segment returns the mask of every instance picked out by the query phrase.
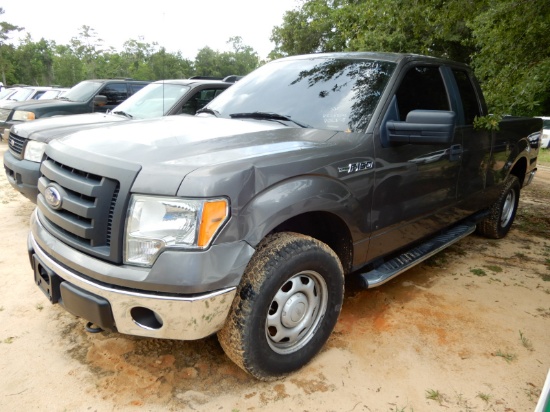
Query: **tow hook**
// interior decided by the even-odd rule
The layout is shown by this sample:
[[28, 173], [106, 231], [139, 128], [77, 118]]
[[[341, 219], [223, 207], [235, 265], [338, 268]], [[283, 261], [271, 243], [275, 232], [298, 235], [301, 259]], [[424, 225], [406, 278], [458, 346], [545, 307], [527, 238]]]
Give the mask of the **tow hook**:
[[103, 331], [103, 329], [99, 327], [96, 326], [95, 327], [93, 322], [88, 322], [85, 327], [86, 331], [90, 333], [98, 333]]

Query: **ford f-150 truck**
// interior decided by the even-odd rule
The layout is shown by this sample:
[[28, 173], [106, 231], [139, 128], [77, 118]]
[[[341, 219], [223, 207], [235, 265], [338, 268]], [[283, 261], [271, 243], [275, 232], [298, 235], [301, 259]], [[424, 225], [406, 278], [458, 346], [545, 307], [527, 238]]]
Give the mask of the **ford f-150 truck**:
[[207, 80], [198, 78], [192, 79], [161, 80], [150, 84], [141, 89], [108, 113], [91, 113], [68, 116], [59, 116], [44, 118], [31, 122], [22, 122], [11, 127], [8, 140], [9, 150], [4, 153], [4, 167], [8, 180], [12, 186], [35, 204], [38, 192], [37, 183], [40, 175], [39, 168], [46, 145], [51, 141], [79, 130], [98, 127], [110, 123], [172, 115], [185, 114], [193, 115], [201, 108], [234, 83], [234, 79]]
[[468, 66], [445, 60], [408, 54], [334, 53], [290, 57], [270, 62], [239, 81], [194, 116], [141, 120], [83, 131], [49, 143], [42, 163], [36, 212], [32, 215], [28, 247], [36, 283], [51, 302], [88, 321], [87, 328], [148, 337], [188, 340], [199, 339], [216, 333], [223, 349], [236, 364], [259, 379], [273, 379], [289, 374], [309, 362], [327, 341], [337, 321], [344, 297], [344, 276], [350, 276], [366, 288], [377, 287], [473, 231], [491, 238], [505, 237], [515, 217], [521, 190], [535, 175], [542, 125], [541, 119], [504, 117], [498, 131], [474, 128], [474, 118], [489, 115], [480, 88]]

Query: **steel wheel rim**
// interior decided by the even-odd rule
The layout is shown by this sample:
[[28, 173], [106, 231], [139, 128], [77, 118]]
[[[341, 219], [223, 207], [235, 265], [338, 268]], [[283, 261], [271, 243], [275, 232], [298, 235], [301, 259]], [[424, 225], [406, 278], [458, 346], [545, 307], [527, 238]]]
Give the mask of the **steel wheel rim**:
[[273, 298], [269, 307], [265, 327], [265, 332], [268, 344], [273, 351], [280, 354], [287, 354], [295, 352], [301, 349], [312, 339], [326, 312], [328, 299], [328, 289], [325, 281], [321, 275], [314, 271], [302, 271], [288, 279], [279, 289]]
[[514, 190], [510, 190], [506, 197], [505, 202], [504, 200], [503, 208], [500, 221], [501, 227], [506, 227], [510, 222], [513, 215], [516, 195]]

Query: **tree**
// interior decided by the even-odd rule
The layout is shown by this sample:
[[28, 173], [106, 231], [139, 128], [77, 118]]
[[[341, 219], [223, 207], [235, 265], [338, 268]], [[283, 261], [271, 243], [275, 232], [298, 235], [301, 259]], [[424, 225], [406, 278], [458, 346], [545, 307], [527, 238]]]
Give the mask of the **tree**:
[[53, 66], [55, 44], [51, 43], [42, 38], [39, 42], [33, 42], [30, 34], [27, 34], [21, 45], [16, 49], [15, 56], [17, 62], [17, 66], [15, 70], [17, 77], [21, 83], [36, 85], [49, 85], [54, 83]]
[[463, 23], [465, 18], [476, 9], [479, 2], [471, 0], [420, 0], [416, 1], [402, 0], [306, 0], [301, 9], [285, 13], [282, 26], [273, 28], [271, 40], [275, 42], [276, 47], [270, 54], [271, 58], [288, 55], [319, 52], [346, 51], [377, 51], [421, 53], [450, 58], [461, 61], [467, 61], [473, 49], [469, 41], [471, 37], [470, 29]]
[[168, 79], [181, 79], [190, 77], [193, 73], [193, 62], [188, 59], [183, 58], [179, 51], [177, 54], [167, 53], [165, 48], [162, 47], [160, 50], [152, 54], [149, 60], [150, 62], [150, 67], [152, 71], [153, 79], [157, 80]]
[[550, 114], [550, 45], [547, 40], [550, 32], [550, 3], [546, 0], [501, 0], [488, 7], [469, 22], [478, 51], [473, 57], [474, 68], [484, 87], [486, 99], [494, 112], [529, 116]]
[[86, 70], [86, 78], [96, 78], [96, 58], [103, 53], [103, 39], [99, 38], [95, 30], [89, 26], [83, 25], [80, 29], [78, 36], [72, 38], [70, 45], [74, 53], [84, 64], [84, 70]]
[[54, 53], [53, 64], [53, 68], [55, 83], [65, 87], [71, 87], [85, 78], [85, 72], [83, 62], [74, 52], [70, 46], [66, 45], [56, 45]]
[[[19, 27], [6, 22], [0, 22], [0, 68], [3, 85], [7, 85], [7, 79], [11, 77], [12, 72], [14, 68], [11, 58], [13, 55], [14, 50], [13, 46], [6, 44], [6, 41], [10, 39], [11, 33], [15, 31], [20, 31], [24, 29], [23, 27]], [[0, 6], [0, 15], [5, 13], [4, 9]]]
[[233, 51], [220, 53], [207, 46], [199, 50], [195, 59], [194, 70], [196, 75], [218, 77], [224, 77], [230, 75], [245, 75], [259, 66], [259, 57], [252, 47], [243, 44], [241, 37], [232, 37], [227, 41], [233, 46]]
[[268, 56], [272, 59], [292, 55], [318, 52], [341, 51], [345, 49], [345, 39], [338, 30], [339, 23], [337, 14], [345, 7], [344, 2], [329, 0], [306, 0], [301, 9], [287, 11], [283, 17], [283, 25], [273, 28], [270, 40], [277, 46]]

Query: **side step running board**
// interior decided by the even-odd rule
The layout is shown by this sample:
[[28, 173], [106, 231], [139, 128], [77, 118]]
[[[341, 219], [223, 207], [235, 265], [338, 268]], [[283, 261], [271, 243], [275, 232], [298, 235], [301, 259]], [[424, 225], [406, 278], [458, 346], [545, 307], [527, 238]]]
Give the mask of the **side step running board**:
[[360, 286], [367, 288], [371, 288], [379, 286], [387, 282], [405, 271], [418, 264], [475, 231], [476, 226], [473, 222], [456, 226], [437, 236], [428, 240], [421, 244], [384, 263], [370, 271], [358, 274]]

